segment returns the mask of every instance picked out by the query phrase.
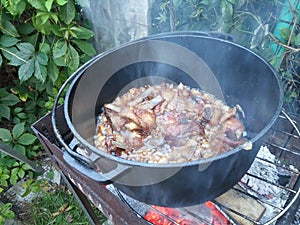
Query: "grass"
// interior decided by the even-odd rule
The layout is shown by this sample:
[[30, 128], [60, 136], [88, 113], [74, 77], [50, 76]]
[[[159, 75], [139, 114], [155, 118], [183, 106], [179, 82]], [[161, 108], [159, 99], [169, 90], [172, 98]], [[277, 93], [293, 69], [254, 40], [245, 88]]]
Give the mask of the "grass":
[[[88, 219], [73, 195], [66, 186], [60, 186], [55, 188], [55, 190], [47, 191], [41, 190], [40, 196], [32, 203], [28, 209], [30, 216], [24, 223], [29, 225], [50, 225], [55, 224], [59, 225], [64, 224], [89, 225], [90, 223]], [[101, 223], [107, 220], [97, 208], [93, 208]]]

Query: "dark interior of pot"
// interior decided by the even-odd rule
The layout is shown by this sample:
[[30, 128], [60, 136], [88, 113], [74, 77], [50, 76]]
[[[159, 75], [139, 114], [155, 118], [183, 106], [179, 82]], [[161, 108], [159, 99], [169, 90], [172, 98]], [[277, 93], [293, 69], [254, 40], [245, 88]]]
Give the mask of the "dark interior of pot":
[[[175, 175], [164, 181], [154, 184], [141, 186], [124, 184], [124, 180], [128, 178], [135, 179], [140, 179], [133, 170], [128, 173], [119, 180], [114, 181], [117, 187], [130, 196], [144, 202], [151, 204], [174, 207], [198, 204], [216, 197], [229, 189], [240, 180], [250, 167], [257, 153], [265, 135], [277, 118], [280, 112], [282, 104], [282, 91], [275, 71], [265, 60], [249, 50], [231, 42], [213, 38], [184, 33], [175, 35], [162, 35], [130, 43], [96, 57], [83, 74], [79, 74], [71, 85], [65, 100], [65, 114], [68, 125], [76, 138], [85, 146], [100, 155], [107, 156], [93, 146], [93, 140], [96, 130], [96, 118], [101, 111], [103, 104], [111, 101], [131, 87], [149, 84], [157, 84], [161, 82], [182, 83], [191, 87], [197, 87], [212, 94], [223, 100], [230, 106], [239, 104], [245, 113], [244, 124], [249, 137], [253, 143], [253, 147], [251, 151], [233, 149], [236, 154], [229, 153], [212, 162], [210, 166], [204, 171], [199, 170], [200, 162], [186, 165], [182, 164]], [[151, 169], [146, 163], [128, 162], [126, 164], [138, 166], [144, 178]], [[120, 161], [117, 157], [111, 156], [110, 160], [122, 163], [127, 160]], [[156, 170], [161, 165], [155, 165]]]

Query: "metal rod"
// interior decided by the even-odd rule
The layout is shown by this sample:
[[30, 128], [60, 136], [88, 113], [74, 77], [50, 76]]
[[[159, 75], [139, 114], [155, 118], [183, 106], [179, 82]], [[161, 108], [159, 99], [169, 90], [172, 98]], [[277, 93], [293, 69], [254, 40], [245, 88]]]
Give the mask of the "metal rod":
[[75, 197], [81, 208], [84, 212], [91, 224], [92, 225], [102, 225], [102, 223], [100, 223], [99, 219], [93, 210], [89, 202], [84, 194], [74, 185], [72, 183], [63, 173], [63, 172], [59, 170], [60, 173], [64, 181]]
[[43, 168], [35, 162], [28, 159], [23, 155], [16, 150], [5, 144], [0, 141], [0, 152], [2, 152], [16, 159], [29, 165], [29, 166], [34, 172], [41, 173], [43, 172]]
[[265, 225], [269, 225], [273, 223], [285, 214], [294, 203], [299, 196], [300, 194], [300, 188], [299, 188], [293, 199], [291, 201], [282, 211], [273, 218], [264, 224]]

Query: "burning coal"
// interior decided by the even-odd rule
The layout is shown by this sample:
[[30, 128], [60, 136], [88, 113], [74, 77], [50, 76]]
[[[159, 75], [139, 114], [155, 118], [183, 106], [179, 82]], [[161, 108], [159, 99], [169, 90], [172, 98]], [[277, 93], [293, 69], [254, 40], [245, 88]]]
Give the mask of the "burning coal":
[[181, 211], [176, 209], [157, 206], [152, 206], [152, 209], [148, 210], [148, 211], [144, 217], [147, 220], [153, 224], [158, 225], [231, 225], [231, 224], [227, 218], [216, 208], [212, 202], [206, 202], [205, 205], [208, 210], [207, 210], [209, 215], [207, 215], [209, 221], [205, 221], [201, 222], [195, 220], [194, 218], [192, 219], [185, 218], [186, 216]]

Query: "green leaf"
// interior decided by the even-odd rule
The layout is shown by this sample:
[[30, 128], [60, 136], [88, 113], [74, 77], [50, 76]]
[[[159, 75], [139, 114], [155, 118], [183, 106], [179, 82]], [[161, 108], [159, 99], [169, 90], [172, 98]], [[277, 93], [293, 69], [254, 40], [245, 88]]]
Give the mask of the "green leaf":
[[10, 14], [14, 16], [19, 15], [21, 15], [24, 11], [26, 7], [26, 0], [11, 0], [9, 1], [10, 5], [6, 7], [10, 13]]
[[282, 38], [282, 39], [287, 40], [289, 39], [290, 32], [291, 32], [290, 28], [281, 28], [279, 29], [280, 33], [280, 34]]
[[62, 6], [60, 12], [60, 16], [61, 20], [67, 24], [69, 24], [74, 20], [75, 16], [75, 11], [76, 13], [75, 6], [73, 0], [68, 0], [70, 1], [66, 1], [68, 2]]
[[5, 47], [9, 47], [13, 46], [19, 42], [19, 38], [18, 40], [17, 38], [6, 35], [2, 35], [0, 38], [0, 45]]
[[26, 154], [26, 149], [23, 145], [19, 144], [15, 144], [14, 147], [14, 149], [18, 151], [20, 153], [25, 156]]
[[14, 176], [16, 176], [18, 174], [19, 168], [17, 167], [18, 168], [13, 168], [11, 171], [11, 175]]
[[33, 45], [29, 43], [25, 42], [17, 44], [19, 51], [16, 52], [13, 56], [10, 62], [10, 65], [19, 66], [25, 63], [26, 63], [27, 60], [34, 56], [34, 54], [35, 50]]
[[57, 79], [59, 74], [59, 70], [58, 68], [52, 60], [51, 59], [47, 66], [47, 72], [48, 76], [51, 80], [54, 84]]
[[0, 118], [2, 117], [7, 119], [8, 121], [10, 118], [10, 109], [7, 105], [3, 104], [0, 104]]
[[45, 53], [41, 52], [39, 52], [37, 56], [37, 60], [39, 64], [43, 65], [47, 65], [48, 61], [48, 57]]
[[68, 1], [66, 0], [56, 0], [57, 4], [61, 6], [65, 5]]
[[1, 67], [3, 60], [1, 54], [0, 55], [0, 67]]
[[9, 94], [6, 90], [6, 88], [0, 88], [0, 98], [7, 96]]
[[63, 37], [63, 33], [60, 28], [57, 24], [53, 24], [52, 27], [51, 31], [58, 37]]
[[30, 100], [26, 102], [25, 105], [25, 110], [27, 111], [31, 111], [35, 113], [37, 103], [36, 105], [36, 102], [34, 100]]
[[90, 56], [92, 56], [96, 54], [96, 51], [93, 46], [86, 41], [78, 40], [73, 40], [72, 42], [84, 53]]
[[53, 0], [46, 0], [45, 5], [45, 6], [47, 10], [47, 11], [51, 11], [52, 6], [53, 2]]
[[25, 123], [18, 123], [20, 124], [16, 124], [13, 128], [12, 130], [12, 134], [14, 139], [18, 139], [21, 135], [22, 134], [24, 133], [25, 129]]
[[29, 43], [24, 42], [22, 43], [17, 44], [17, 46], [21, 52], [22, 52], [27, 55], [32, 56], [35, 51], [34, 47], [33, 45]]
[[38, 12], [36, 16], [35, 17], [38, 22], [39, 20], [39, 25], [40, 27], [46, 23], [49, 19], [50, 15], [46, 12]]
[[56, 22], [54, 23], [58, 23], [59, 19], [57, 15], [58, 14], [52, 13], [51, 13], [50, 17]]
[[25, 81], [27, 80], [33, 75], [34, 71], [34, 59], [31, 59], [25, 63], [19, 68], [18, 73], [19, 78], [21, 81]]
[[27, 187], [22, 195], [22, 197], [25, 197], [31, 193], [31, 190], [28, 188]]
[[[32, 21], [35, 28], [40, 32], [46, 35], [49, 35], [51, 33], [52, 27], [53, 26], [50, 22], [49, 20], [41, 20], [46, 18], [44, 17], [38, 17], [34, 16], [36, 17], [32, 17]], [[46, 17], [48, 16], [47, 14]]]
[[23, 169], [19, 169], [18, 174], [19, 178], [24, 178], [25, 174], [25, 171]]
[[[4, 219], [5, 222], [5, 218], [6, 219], [13, 219], [15, 215], [14, 216], [14, 212], [11, 209], [13, 205], [12, 203], [7, 203], [5, 204], [0, 206], [0, 214]], [[2, 223], [0, 221], [0, 224], [5, 224], [4, 223], [4, 222]]]
[[2, 128], [0, 128], [0, 139], [4, 142], [9, 142], [13, 139], [12, 138], [10, 131], [6, 129]]
[[300, 33], [296, 35], [294, 40], [294, 44], [298, 46], [300, 46]]
[[53, 58], [58, 58], [65, 55], [67, 51], [67, 46], [66, 42], [62, 41], [58, 41], [54, 44], [53, 51]]
[[0, 25], [0, 29], [3, 33], [13, 37], [20, 37], [20, 36], [17, 31], [17, 30], [13, 24], [7, 19], [2, 19], [2, 23]]
[[94, 33], [94, 32], [84, 27], [72, 27], [71, 29], [76, 35], [78, 39], [89, 39], [93, 37]]
[[31, 168], [28, 164], [24, 163], [23, 163], [21, 168], [23, 169], [21, 170], [28, 171], [26, 170], [31, 170]]
[[17, 183], [18, 179], [17, 175], [11, 175], [10, 178], [10, 182], [13, 186], [14, 185]]
[[60, 67], [66, 67], [67, 65], [67, 63], [65, 57], [61, 57], [57, 58], [54, 58], [53, 61], [55, 64], [56, 65]]
[[27, 115], [25, 113], [21, 112], [22, 113], [18, 113], [16, 116], [21, 119], [23, 119], [27, 118]]
[[28, 35], [31, 34], [34, 30], [35, 32], [35, 30], [34, 26], [30, 23], [23, 23], [17, 27], [17, 31], [18, 30], [20, 34]]
[[43, 83], [44, 83], [46, 79], [47, 73], [46, 67], [38, 62], [38, 60], [36, 60], [35, 63], [35, 67], [34, 76]]
[[48, 55], [49, 54], [51, 53], [51, 49], [49, 44], [47, 43], [41, 43], [39, 47], [39, 51], [44, 53]]
[[46, 11], [47, 10], [44, 4], [44, 1], [36, 0], [27, 0], [30, 5], [36, 9], [43, 11]]
[[36, 136], [33, 135], [29, 133], [24, 133], [26, 134], [23, 134], [19, 137], [18, 142], [18, 143], [23, 145], [27, 145], [34, 144], [32, 143], [36, 140]]
[[9, 94], [6, 96], [1, 98], [1, 102], [7, 105], [8, 106], [13, 106], [20, 102], [19, 98], [15, 95], [13, 94]]
[[9, 178], [10, 176], [7, 174], [1, 174], [0, 176], [0, 180], [5, 180]]
[[30, 59], [31, 55], [26, 54], [20, 51], [17, 51], [12, 57], [9, 63], [9, 65], [16, 66], [20, 66], [25, 63], [26, 63], [27, 60]]
[[23, 108], [21, 107], [17, 107], [12, 111], [17, 114], [18, 113], [22, 112]]
[[72, 70], [76, 70], [79, 66], [79, 55], [75, 48], [71, 45], [70, 44], [69, 49], [68, 60], [69, 58], [68, 64], [68, 68], [70, 68]]
[[12, 47], [6, 48], [8, 47], [3, 47], [2, 53], [3, 55], [6, 59], [11, 60], [16, 52], [18, 51], [16, 47]]

